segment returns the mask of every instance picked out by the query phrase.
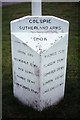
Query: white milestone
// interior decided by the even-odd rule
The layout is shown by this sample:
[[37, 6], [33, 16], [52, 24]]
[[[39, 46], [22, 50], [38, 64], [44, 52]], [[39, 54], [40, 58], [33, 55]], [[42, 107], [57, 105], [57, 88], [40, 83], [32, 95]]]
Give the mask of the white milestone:
[[34, 16], [27, 16], [11, 21], [11, 38], [12, 56], [12, 60], [13, 80], [13, 88], [14, 96], [18, 98], [20, 101], [26, 105], [30, 106], [40, 111], [49, 106], [51, 106], [57, 104], [64, 96], [65, 88], [66, 72], [67, 58], [68, 42], [68, 38], [69, 22], [65, 20], [52, 16], [41, 16], [41, 8], [39, 7], [38, 13], [35, 13], [35, 7], [40, 5], [41, 7], [41, 1], [40, 3], [36, 3], [34, 2], [32, 6], [32, 15]]

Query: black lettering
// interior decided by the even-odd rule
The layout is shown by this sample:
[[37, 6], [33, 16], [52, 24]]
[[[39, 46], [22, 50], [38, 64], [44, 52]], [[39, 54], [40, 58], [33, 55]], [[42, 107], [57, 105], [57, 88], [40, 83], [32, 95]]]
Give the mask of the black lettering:
[[30, 18], [29, 23], [32, 23], [32, 20]]
[[23, 88], [28, 90], [29, 92], [30, 90], [31, 89], [25, 86], [23, 86]]
[[27, 79], [21, 76], [17, 75], [17, 77], [23, 80], [25, 80]]

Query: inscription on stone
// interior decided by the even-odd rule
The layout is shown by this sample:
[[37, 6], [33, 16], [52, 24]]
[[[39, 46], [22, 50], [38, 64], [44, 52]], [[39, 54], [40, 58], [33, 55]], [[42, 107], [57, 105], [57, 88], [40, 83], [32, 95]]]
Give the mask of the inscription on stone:
[[25, 104], [26, 104], [40, 110], [44, 109], [47, 105], [47, 107], [54, 104], [60, 100], [64, 95], [65, 84], [66, 66], [67, 55], [68, 37], [68, 33], [69, 25], [68, 21], [55, 17], [51, 16], [42, 16], [38, 17], [34, 16], [35, 17], [27, 16], [29, 17], [24, 17], [17, 20], [11, 21], [11, 38], [12, 54], [13, 74], [13, 86], [14, 95]]

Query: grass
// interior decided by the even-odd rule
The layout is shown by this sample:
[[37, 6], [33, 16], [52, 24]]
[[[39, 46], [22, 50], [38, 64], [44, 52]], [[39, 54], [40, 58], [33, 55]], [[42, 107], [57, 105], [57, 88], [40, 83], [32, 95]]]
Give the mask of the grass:
[[[1, 117], [2, 113], [1, 109], [2, 111], [2, 34], [0, 34], [0, 119]], [[2, 16], [1, 18], [2, 14], [2, 10], [0, 6], [0, 33], [3, 33], [1, 32], [2, 30]]]
[[53, 107], [53, 106], [49, 108], [42, 111], [43, 112], [38, 112], [33, 109], [23, 105], [15, 98], [14, 99], [12, 88], [13, 84], [12, 83], [12, 72], [11, 53], [11, 49], [10, 30], [10, 21], [14, 19], [22, 17], [27, 15], [31, 15], [30, 4], [30, 3], [21, 3], [9, 6], [7, 6], [3, 7], [2, 12], [2, 53], [2, 81], [2, 92], [3, 90], [2, 98], [3, 102], [2, 106], [3, 106], [2, 110], [2, 114], [3, 118], [13, 118], [16, 120], [19, 118], [23, 118], [21, 120], [24, 118], [28, 119], [31, 118], [57, 118], [55, 119], [61, 118], [65, 120], [66, 119], [72, 119], [79, 118], [79, 108], [80, 110], [79, 103], [78, 104], [80, 90], [79, 89], [79, 78], [78, 76], [79, 72], [78, 68], [79, 64], [79, 59], [78, 54], [80, 51], [79, 47], [78, 46], [79, 42], [78, 44], [78, 3], [43, 3], [43, 15], [51, 15], [55, 16], [68, 20], [70, 23], [69, 38], [68, 57], [67, 73], [66, 78], [66, 83], [65, 96], [63, 100], [57, 105]]

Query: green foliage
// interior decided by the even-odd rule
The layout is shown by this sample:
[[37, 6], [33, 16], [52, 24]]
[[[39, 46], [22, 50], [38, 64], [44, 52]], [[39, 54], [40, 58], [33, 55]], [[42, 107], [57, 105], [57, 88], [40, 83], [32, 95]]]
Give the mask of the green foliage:
[[67, 72], [66, 79], [65, 96], [64, 98], [58, 105], [50, 107], [46, 109], [41, 112], [38, 112], [33, 109], [26, 106], [23, 106], [13, 95], [13, 90], [12, 92], [13, 87], [12, 80], [12, 73], [11, 52], [11, 48], [10, 29], [10, 21], [14, 19], [22, 17], [28, 15], [32, 14], [31, 13], [30, 9], [31, 9], [30, 3], [21, 3], [9, 6], [7, 6], [3, 7], [2, 12], [2, 54], [3, 52], [2, 57], [3, 57], [2, 62], [2, 75], [3, 83], [2, 87], [3, 93], [2, 97], [3, 99], [3, 108], [2, 110], [3, 114], [3, 118], [15, 118], [15, 120], [17, 120], [17, 118], [27, 118], [25, 119], [34, 118], [57, 118], [69, 119], [74, 118], [74, 119], [79, 117], [79, 113], [78, 112], [79, 108], [78, 99], [80, 91], [79, 88], [79, 80], [78, 76], [79, 72], [78, 70], [79, 62], [78, 54], [80, 51], [80, 50], [78, 47], [78, 3], [57, 3], [53, 2], [55, 3], [43, 3], [43, 15], [48, 15], [60, 17], [60, 18], [68, 20], [70, 24], [69, 35], [69, 40], [68, 55], [68, 59]]

